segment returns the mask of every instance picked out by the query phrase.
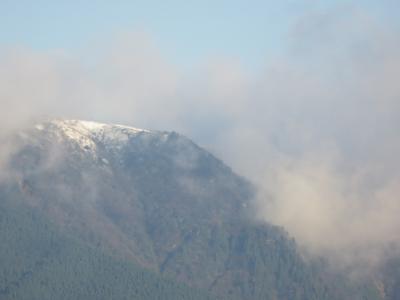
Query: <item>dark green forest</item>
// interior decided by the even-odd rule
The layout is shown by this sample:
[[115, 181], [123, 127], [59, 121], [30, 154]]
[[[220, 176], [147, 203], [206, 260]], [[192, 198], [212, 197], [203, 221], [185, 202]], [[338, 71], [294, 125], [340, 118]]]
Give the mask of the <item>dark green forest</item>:
[[32, 130], [17, 139], [18, 149], [10, 159], [8, 179], [0, 183], [0, 299], [161, 299], [300, 300], [359, 300], [398, 299], [399, 262], [395, 261], [384, 267], [379, 276], [372, 275], [360, 280], [351, 279], [343, 272], [334, 272], [323, 258], [306, 258], [296, 243], [283, 228], [255, 221], [252, 203], [255, 193], [254, 187], [245, 179], [237, 175], [221, 161], [188, 139], [176, 133], [156, 132], [128, 134], [122, 127], [110, 128], [129, 137], [125, 143], [115, 145], [102, 135], [90, 136], [94, 149], [82, 147], [78, 139], [70, 139], [57, 125], [49, 123], [41, 130]]
[[0, 248], [0, 299], [28, 299], [32, 300], [59, 299], [184, 299], [192, 300], [205, 299], [215, 299], [197, 290], [161, 277], [130, 262], [112, 257], [69, 236], [61, 233], [37, 210], [25, 207], [20, 199], [11, 197], [3, 191], [0, 195], [0, 238], [2, 242]]

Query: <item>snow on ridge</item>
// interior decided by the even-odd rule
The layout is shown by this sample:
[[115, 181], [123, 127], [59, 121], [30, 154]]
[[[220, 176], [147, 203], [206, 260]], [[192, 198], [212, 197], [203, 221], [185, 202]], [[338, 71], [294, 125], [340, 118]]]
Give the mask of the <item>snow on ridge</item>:
[[58, 129], [56, 135], [61, 139], [66, 138], [74, 142], [83, 150], [87, 152], [96, 152], [98, 142], [102, 142], [107, 148], [114, 149], [118, 149], [125, 145], [130, 137], [142, 133], [151, 133], [150, 131], [122, 125], [110, 124], [89, 121], [77, 120], [54, 119], [44, 123], [36, 125], [36, 129], [43, 130], [43, 125], [47, 123], [48, 124], [54, 126]]
[[86, 130], [94, 132], [97, 132], [105, 129], [116, 128], [132, 133], [142, 132], [146, 132], [149, 133], [150, 131], [148, 130], [136, 128], [134, 127], [117, 124], [110, 124], [91, 121], [81, 120], [70, 120], [56, 119], [49, 122], [51, 123], [59, 125], [63, 127], [67, 126], [68, 127], [72, 127]]
[[117, 128], [131, 132], [136, 132], [134, 133], [141, 132], [145, 132], [149, 133], [150, 131], [148, 130], [136, 128], [134, 127], [117, 124], [110, 124], [95, 122], [91, 121], [75, 120], [70, 120], [79, 124], [80, 124], [85, 127], [89, 130], [96, 131], [103, 129], [106, 127], [110, 128], [112, 127]]

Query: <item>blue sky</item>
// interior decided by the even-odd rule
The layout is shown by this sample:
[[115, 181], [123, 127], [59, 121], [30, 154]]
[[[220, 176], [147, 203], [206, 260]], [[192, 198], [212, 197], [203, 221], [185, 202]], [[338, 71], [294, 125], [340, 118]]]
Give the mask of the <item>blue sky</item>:
[[120, 32], [128, 32], [143, 31], [150, 35], [163, 54], [176, 63], [183, 65], [189, 65], [200, 62], [206, 58], [223, 56], [239, 59], [244, 65], [255, 66], [287, 49], [287, 34], [300, 18], [311, 12], [322, 11], [338, 6], [360, 7], [376, 17], [396, 23], [399, 5], [396, 0], [376, 1], [334, 1], [330, 0], [322, 1], [308, 0], [268, 1], [264, 0], [240, 1], [181, 1], [177, 0], [167, 1], [52, 1], [48, 0], [26, 1], [0, 0], [0, 44], [8, 46], [26, 46], [38, 50], [59, 49], [73, 51], [85, 46], [90, 42], [102, 40]]

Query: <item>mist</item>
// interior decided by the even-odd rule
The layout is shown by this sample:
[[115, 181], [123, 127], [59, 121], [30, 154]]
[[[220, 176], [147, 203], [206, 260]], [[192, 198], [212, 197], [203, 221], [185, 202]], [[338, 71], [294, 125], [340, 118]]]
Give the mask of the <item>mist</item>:
[[[399, 32], [385, 21], [371, 17], [367, 12], [356, 8], [338, 7], [333, 10], [310, 12], [297, 19], [287, 37], [287, 47], [279, 57], [267, 58], [265, 64], [257, 70], [248, 70], [240, 60], [233, 57], [211, 57], [205, 62], [186, 69], [174, 64], [162, 53], [150, 34], [144, 32], [122, 33], [72, 53], [65, 50], [43, 51], [20, 47], [0, 47], [0, 123], [2, 137], [38, 120], [49, 118], [71, 118], [124, 124], [148, 129], [173, 130], [183, 133], [214, 153], [232, 167], [255, 183], [259, 192], [255, 203], [258, 212], [255, 219], [284, 226], [300, 245], [318, 255], [331, 254], [345, 264], [352, 263], [356, 260], [379, 262], [382, 253], [399, 246], [400, 206], [400, 161], [397, 157], [400, 149], [400, 86], [398, 81], [400, 77]], [[2, 144], [2, 162], [11, 150]]]

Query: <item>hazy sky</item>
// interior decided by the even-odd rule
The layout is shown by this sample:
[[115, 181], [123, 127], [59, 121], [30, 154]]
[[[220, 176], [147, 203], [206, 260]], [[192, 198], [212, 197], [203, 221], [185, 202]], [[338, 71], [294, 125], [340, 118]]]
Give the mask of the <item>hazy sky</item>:
[[400, 161], [398, 157], [400, 150], [400, 0], [364, 1], [46, 1], [0, 1], [0, 134], [33, 118], [44, 117], [62, 117], [121, 123], [142, 128], [179, 131], [211, 150], [240, 173], [250, 178], [259, 188], [258, 211], [262, 219], [284, 226], [302, 244], [319, 253], [329, 251], [349, 259], [353, 253], [368, 260], [375, 258], [389, 245], [400, 245]]
[[300, 0], [279, 1], [257, 0], [245, 1], [241, 0], [201, 1], [184, 0], [160, 1], [130, 1], [126, 0], [106, 1], [84, 1], [18, 0], [0, 0], [0, 45], [21, 45], [43, 50], [56, 49], [65, 49], [73, 51], [120, 32], [144, 31], [149, 34], [163, 53], [174, 62], [184, 66], [200, 63], [212, 56], [227, 56], [237, 59], [250, 68], [256, 68], [286, 51], [290, 28], [301, 18], [311, 13], [328, 11], [336, 7], [360, 8], [365, 10], [374, 17], [383, 19], [387, 22], [399, 24], [398, 12], [400, 8], [399, 1], [393, 0], [374, 1], [368, 0], [345, 1], [341, 0], [334, 1]]

